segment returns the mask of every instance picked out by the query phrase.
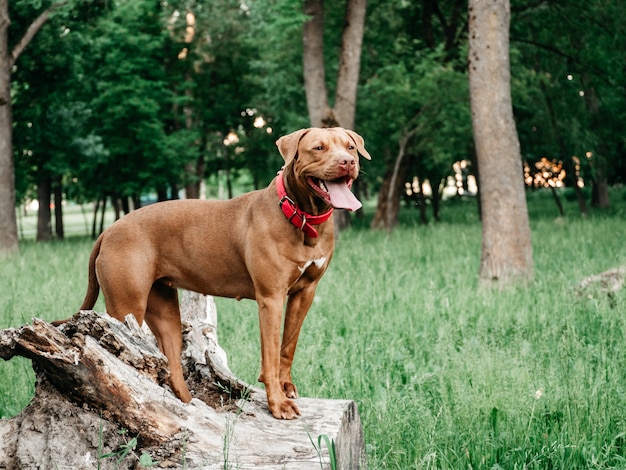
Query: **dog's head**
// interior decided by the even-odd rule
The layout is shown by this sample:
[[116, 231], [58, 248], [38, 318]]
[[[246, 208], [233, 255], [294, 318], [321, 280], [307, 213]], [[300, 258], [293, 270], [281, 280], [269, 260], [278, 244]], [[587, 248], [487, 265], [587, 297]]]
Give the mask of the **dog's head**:
[[299, 181], [304, 181], [310, 194], [336, 208], [343, 208], [356, 211], [362, 204], [356, 199], [349, 189], [359, 173], [359, 154], [368, 160], [372, 158], [364, 147], [364, 139], [354, 131], [341, 128], [309, 128], [300, 130], [279, 138], [276, 143], [281, 154], [285, 161], [285, 168], [291, 168]]

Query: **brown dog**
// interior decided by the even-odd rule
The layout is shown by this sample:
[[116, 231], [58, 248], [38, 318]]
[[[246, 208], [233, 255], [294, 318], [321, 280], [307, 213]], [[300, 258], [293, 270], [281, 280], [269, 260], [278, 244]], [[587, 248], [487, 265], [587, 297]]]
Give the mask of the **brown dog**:
[[[223, 297], [255, 299], [258, 303], [261, 339], [261, 370], [259, 381], [265, 383], [270, 411], [275, 418], [292, 419], [301, 413], [291, 398], [297, 398], [297, 390], [291, 379], [291, 368], [301, 325], [313, 300], [316, 288], [332, 257], [334, 246], [332, 208], [358, 209], [360, 204], [348, 189], [359, 174], [359, 154], [370, 160], [361, 137], [352, 131], [337, 128], [329, 129], [312, 128], [301, 130], [280, 138], [276, 143], [285, 162], [284, 170], [265, 188], [227, 201], [184, 200], [163, 202], [134, 211], [117, 221], [101, 235], [95, 244], [89, 260], [89, 285], [81, 310], [93, 308], [101, 286], [105, 299], [107, 313], [120, 320], [131, 312], [140, 324], [145, 320], [157, 339], [160, 348], [169, 360], [171, 371], [170, 385], [175, 394], [185, 403], [192, 399], [184, 380], [181, 366], [182, 334], [177, 288]], [[281, 346], [280, 334], [283, 308], [288, 296]]]

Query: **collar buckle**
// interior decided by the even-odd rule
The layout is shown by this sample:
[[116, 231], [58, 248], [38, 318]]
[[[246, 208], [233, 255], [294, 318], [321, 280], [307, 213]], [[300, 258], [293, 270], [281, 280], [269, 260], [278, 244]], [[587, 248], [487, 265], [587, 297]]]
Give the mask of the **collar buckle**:
[[[304, 230], [304, 228], [307, 223], [307, 218], [305, 214], [298, 210], [297, 206], [293, 200], [286, 195], [284, 195], [279, 201], [279, 205], [290, 222], [297, 227], [299, 226], [299, 230]], [[298, 224], [298, 221], [293, 219], [297, 217], [301, 219], [301, 224]], [[287, 210], [292, 210], [291, 215], [288, 215]], [[287, 208], [282, 207], [287, 202]]]

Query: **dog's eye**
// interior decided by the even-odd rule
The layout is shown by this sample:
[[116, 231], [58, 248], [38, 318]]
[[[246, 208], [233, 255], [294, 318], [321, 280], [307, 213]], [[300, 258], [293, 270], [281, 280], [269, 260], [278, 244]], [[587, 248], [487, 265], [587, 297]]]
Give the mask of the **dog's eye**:
[[349, 145], [348, 148], [350, 150], [354, 150], [355, 148], [353, 145]]
[[320, 146], [315, 147], [315, 150], [321, 151], [325, 149], [324, 148], [322, 145], [318, 145]]

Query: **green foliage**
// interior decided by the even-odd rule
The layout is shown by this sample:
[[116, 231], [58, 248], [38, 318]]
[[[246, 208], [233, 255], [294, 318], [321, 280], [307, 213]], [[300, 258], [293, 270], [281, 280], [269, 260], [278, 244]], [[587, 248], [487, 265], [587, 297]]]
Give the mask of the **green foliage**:
[[[405, 151], [415, 161], [414, 170], [422, 177], [431, 178], [435, 181], [449, 173], [453, 162], [468, 158], [468, 150], [472, 140], [468, 84], [466, 74], [455, 67], [453, 62], [443, 60], [443, 49], [432, 50], [415, 50], [415, 56], [406, 62], [393, 62], [383, 66], [363, 85], [359, 105], [359, 113], [377, 118], [361, 123], [362, 133], [369, 138], [367, 142], [371, 153], [381, 156], [387, 155], [394, 160], [398, 151], [398, 142], [408, 134], [413, 134]], [[380, 158], [373, 165], [389, 164], [389, 160]]]
[[[138, 436], [135, 436], [119, 447], [119, 449], [114, 452], [98, 456], [98, 469], [100, 466], [100, 461], [109, 458], [117, 458], [116, 465], [120, 465], [123, 460], [127, 458], [129, 454], [133, 454], [138, 444]], [[150, 467], [158, 465], [160, 463], [153, 460], [150, 454], [144, 452], [138, 457], [139, 463], [142, 467]], [[118, 432], [126, 439], [128, 432], [125, 428]]]
[[159, 2], [146, 1], [142, 2], [124, 1], [118, 3], [111, 13], [99, 20], [93, 32], [94, 36], [90, 49], [93, 71], [90, 77], [95, 93], [92, 97], [92, 125], [102, 139], [108, 154], [95, 166], [91, 165], [81, 178], [87, 186], [96, 186], [101, 194], [112, 194], [118, 196], [134, 196], [151, 187], [157, 189], [182, 173], [182, 166], [169, 151], [163, 116], [169, 109], [171, 98], [164, 71], [162, 53], [167, 37], [161, 24]]
[[337, 461], [335, 443], [334, 439], [330, 439], [328, 435], [323, 434], [318, 436], [317, 443], [315, 443], [310, 435], [309, 436], [311, 443], [315, 449], [318, 454], [320, 461], [320, 466], [323, 470], [324, 464], [322, 456], [323, 450], [323, 446], [322, 442], [325, 444], [328, 450], [329, 457], [329, 461], [331, 470], [337, 470]]
[[[134, 195], [167, 188], [174, 189], [198, 178], [190, 169], [205, 166], [209, 175], [221, 172], [235, 178], [242, 170], [251, 171], [256, 187], [267, 183], [281, 163], [273, 144], [278, 136], [309, 124], [302, 78], [302, 25], [306, 20], [300, 0], [220, 0], [211, 2], [187, 1], [70, 2], [57, 11], [21, 56], [13, 73], [15, 159], [19, 199], [25, 198], [42, 178], [64, 176], [66, 196], [92, 199], [103, 194]], [[531, 161], [544, 157], [562, 159], [591, 152], [594, 157], [582, 166], [587, 181], [605, 166], [616, 169], [609, 172], [610, 183], [623, 182], [626, 143], [619, 124], [624, 120], [623, 65], [625, 10], [620, 3], [595, 0], [583, 10], [573, 2], [513, 2], [511, 30], [512, 91], [516, 120], [524, 158]], [[377, 184], [396, 155], [401, 137], [415, 129], [407, 149], [414, 173], [434, 180], [448, 173], [454, 161], [472, 158], [472, 141], [466, 68], [466, 5], [460, 1], [392, 2], [373, 0], [368, 2], [356, 123], [374, 157], [362, 179]], [[332, 99], [346, 2], [325, 4], [325, 51], [329, 93]], [[11, 46], [48, 2], [22, 0], [11, 3]], [[241, 139], [236, 151], [222, 144], [228, 132], [235, 132]], [[193, 13], [194, 35], [188, 38], [188, 13]], [[259, 115], [267, 122], [261, 130], [252, 124]]]
[[[583, 175], [588, 179], [595, 177], [593, 165], [623, 170], [624, 141], [619, 123], [623, 121], [626, 97], [620, 84], [624, 82], [623, 55], [619, 52], [625, 47], [623, 30], [626, 18], [626, 11], [623, 6], [612, 2], [593, 1], [586, 4], [584, 12], [573, 2], [551, 2], [539, 4], [512, 3], [513, 14], [511, 26], [511, 43], [516, 53], [516, 60], [512, 64], [514, 102], [523, 152], [530, 160], [543, 157], [565, 159], [575, 155], [582, 158], [589, 151], [595, 156]], [[611, 170], [609, 176], [609, 182], [624, 182], [625, 172]]]
[[[310, 123], [307, 111], [305, 92], [303, 85], [302, 42], [302, 26], [307, 18], [303, 13], [301, 0], [255, 0], [250, 3], [249, 29], [245, 38], [245, 42], [256, 46], [256, 55], [250, 58], [250, 68], [248, 78], [257, 91], [251, 99], [251, 105], [265, 115], [271, 117], [274, 141], [281, 135], [304, 127], [308, 127]], [[276, 154], [273, 148], [271, 153]]]
[[[62, 10], [51, 18], [21, 55], [12, 73], [14, 159], [16, 170], [16, 185], [18, 201], [28, 195], [32, 187], [44, 180], [69, 173], [78, 163], [77, 152], [79, 139], [86, 138], [89, 133], [85, 126], [87, 110], [81, 100], [79, 77], [82, 72], [82, 62], [80, 58], [82, 43], [81, 34], [71, 34], [65, 15], [67, 10]], [[37, 10], [43, 6], [34, 2], [11, 2], [12, 24], [11, 35], [13, 39], [24, 33], [26, 26], [41, 12]]]

